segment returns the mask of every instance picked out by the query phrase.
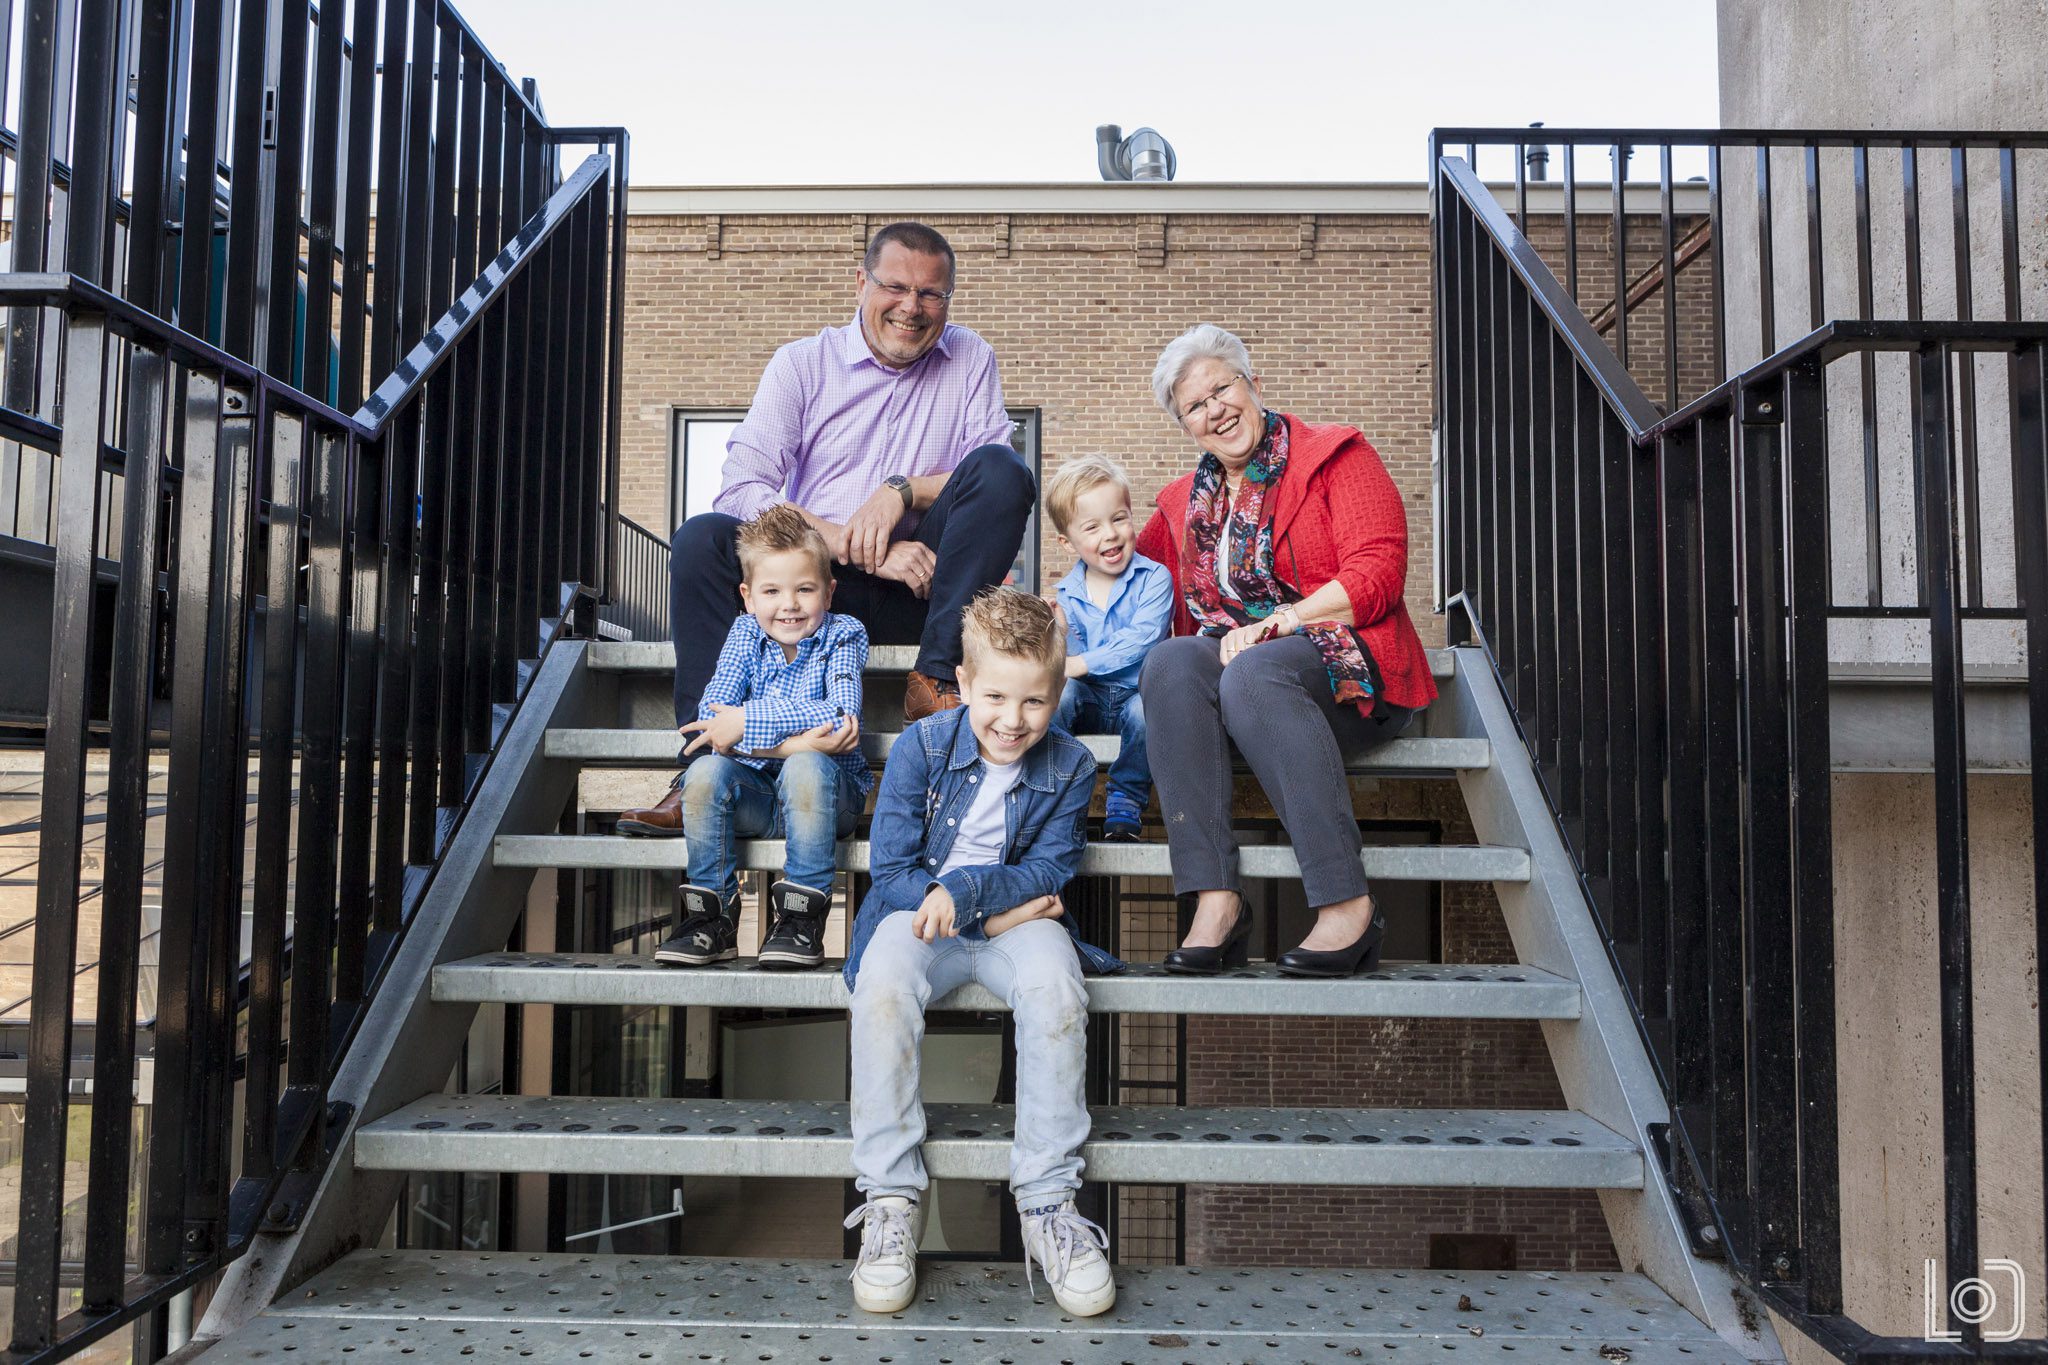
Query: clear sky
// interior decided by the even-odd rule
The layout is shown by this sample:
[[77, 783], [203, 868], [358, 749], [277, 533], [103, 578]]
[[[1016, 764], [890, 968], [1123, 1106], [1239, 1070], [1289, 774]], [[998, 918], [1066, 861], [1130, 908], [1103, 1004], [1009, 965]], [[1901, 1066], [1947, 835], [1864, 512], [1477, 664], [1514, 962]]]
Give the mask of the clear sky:
[[1180, 180], [1421, 180], [1429, 128], [1450, 125], [1700, 127], [1718, 124], [1713, 0], [1199, 0], [1161, 5], [1045, 0], [1002, 6], [905, 0], [865, 4], [810, 0], [672, 4], [659, 0], [460, 0], [463, 13], [514, 77], [534, 76], [551, 123], [623, 123], [633, 134], [631, 177], [636, 185], [895, 183], [1096, 180], [1094, 126], [1157, 127], [1176, 148]]

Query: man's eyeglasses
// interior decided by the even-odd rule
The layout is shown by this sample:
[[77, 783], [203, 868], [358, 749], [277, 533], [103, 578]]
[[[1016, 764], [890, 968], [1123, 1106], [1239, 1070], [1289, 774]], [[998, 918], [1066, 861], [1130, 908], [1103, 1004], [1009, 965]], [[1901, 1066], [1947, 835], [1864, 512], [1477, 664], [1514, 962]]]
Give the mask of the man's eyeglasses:
[[1224, 396], [1233, 386], [1244, 380], [1246, 376], [1239, 374], [1213, 388], [1206, 396], [1183, 409], [1180, 414], [1181, 421], [1185, 424], [1191, 424], [1208, 415], [1213, 405], [1220, 407]]
[[919, 303], [934, 310], [945, 309], [953, 295], [953, 290], [941, 291], [926, 289], [915, 289], [907, 285], [885, 282], [871, 275], [866, 277], [868, 283], [892, 303], [899, 304], [907, 301], [914, 295]]

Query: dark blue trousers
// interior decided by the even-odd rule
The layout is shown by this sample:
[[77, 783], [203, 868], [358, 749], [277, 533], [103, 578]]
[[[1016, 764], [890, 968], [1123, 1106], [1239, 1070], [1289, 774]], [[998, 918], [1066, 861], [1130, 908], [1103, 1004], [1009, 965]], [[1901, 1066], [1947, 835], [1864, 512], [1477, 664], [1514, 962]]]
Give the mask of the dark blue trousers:
[[[850, 565], [834, 564], [834, 610], [861, 620], [874, 644], [918, 644], [917, 671], [951, 681], [960, 658], [960, 612], [976, 593], [1003, 580], [1014, 565], [1036, 494], [1031, 472], [1013, 449], [990, 444], [970, 452], [952, 474], [937, 500], [923, 515], [913, 538], [933, 549], [936, 561], [929, 600], [921, 600], [905, 585], [871, 575]], [[728, 630], [741, 611], [736, 535], [740, 522], [722, 513], [707, 513], [688, 519], [674, 534], [671, 549], [671, 619], [676, 655], [674, 702], [679, 725], [697, 717], [700, 697], [711, 677]]]

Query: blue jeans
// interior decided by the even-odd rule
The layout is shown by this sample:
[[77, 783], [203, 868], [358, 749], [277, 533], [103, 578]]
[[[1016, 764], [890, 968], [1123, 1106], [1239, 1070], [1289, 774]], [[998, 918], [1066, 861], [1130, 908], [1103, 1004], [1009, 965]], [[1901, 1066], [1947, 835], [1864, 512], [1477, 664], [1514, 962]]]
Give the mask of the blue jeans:
[[723, 904], [737, 895], [737, 838], [786, 838], [785, 879], [808, 888], [830, 892], [838, 840], [852, 833], [865, 801], [852, 779], [829, 755], [806, 751], [781, 761], [778, 770], [766, 773], [729, 757], [707, 752], [697, 757], [685, 771], [682, 789], [689, 883], [717, 891]]
[[1108, 788], [1131, 797], [1141, 809], [1148, 802], [1152, 787], [1143, 703], [1136, 687], [1103, 682], [1084, 676], [1068, 679], [1054, 723], [1070, 733], [1114, 733], [1120, 737], [1119, 754], [1108, 770]]
[[926, 1005], [973, 980], [1005, 1000], [1015, 1017], [1017, 1073], [1010, 1184], [1019, 1209], [1051, 1202], [1080, 1188], [1081, 1146], [1091, 1129], [1085, 1101], [1086, 993], [1074, 942], [1060, 922], [1032, 920], [991, 939], [941, 938], [927, 945], [911, 931], [912, 913], [898, 910], [882, 920], [866, 949], [853, 994], [850, 1018], [851, 1116], [856, 1184], [865, 1197], [900, 1195], [916, 1199], [928, 1183], [920, 1148], [927, 1132], [919, 1082]]

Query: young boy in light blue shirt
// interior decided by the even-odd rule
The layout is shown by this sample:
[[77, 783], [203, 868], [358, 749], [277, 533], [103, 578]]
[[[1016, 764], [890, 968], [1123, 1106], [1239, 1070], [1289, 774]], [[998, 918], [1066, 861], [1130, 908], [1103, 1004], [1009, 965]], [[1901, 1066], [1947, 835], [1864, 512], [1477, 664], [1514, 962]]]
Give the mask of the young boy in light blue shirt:
[[1137, 841], [1152, 785], [1146, 750], [1145, 719], [1137, 685], [1145, 656], [1169, 631], [1173, 607], [1172, 577], [1166, 568], [1136, 552], [1137, 531], [1127, 474], [1106, 456], [1086, 455], [1067, 461], [1046, 484], [1045, 505], [1061, 544], [1076, 556], [1075, 568], [1057, 585], [1055, 603], [1067, 632], [1066, 687], [1055, 723], [1072, 734], [1081, 729], [1119, 735], [1120, 749], [1109, 770], [1103, 833], [1106, 840]]

